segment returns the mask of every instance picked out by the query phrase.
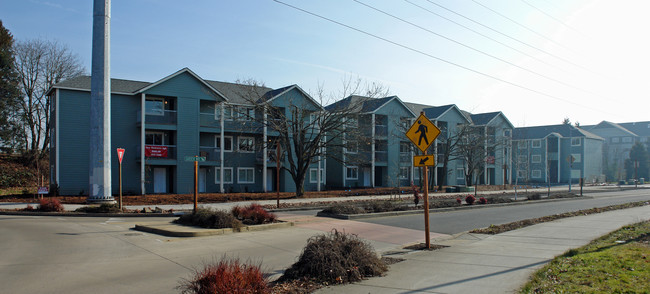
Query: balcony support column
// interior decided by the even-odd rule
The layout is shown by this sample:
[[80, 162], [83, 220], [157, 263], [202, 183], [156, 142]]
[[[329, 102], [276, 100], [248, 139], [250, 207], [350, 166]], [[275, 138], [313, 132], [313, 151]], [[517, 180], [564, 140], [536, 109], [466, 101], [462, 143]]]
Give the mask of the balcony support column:
[[[225, 111], [225, 103], [222, 102], [220, 106], [220, 132], [221, 130], [220, 137], [220, 144], [221, 148], [220, 149], [220, 192], [224, 194], [224, 160], [225, 138], [224, 134], [225, 118], [224, 119]], [[234, 177], [234, 173], [231, 173], [231, 176]]]
[[371, 162], [371, 185], [374, 189], [375, 185], [375, 155], [376, 157], [375, 150], [376, 146], [375, 145], [375, 135], [376, 129], [375, 131], [376, 125], [375, 127], [376, 119], [374, 112], [371, 116], [371, 127], [372, 125], [371, 132]]
[[141, 111], [140, 116], [141, 114], [140, 122], [141, 120], [140, 141], [140, 156], [141, 160], [140, 165], [140, 177], [141, 195], [146, 195], [145, 184], [145, 160], [146, 162], [145, 155], [145, 126], [146, 128], [145, 119], [146, 115], [145, 112], [145, 108], [146, 94], [142, 93], [141, 96]]
[[268, 150], [268, 139], [267, 130], [268, 132], [267, 121], [268, 117], [267, 116], [267, 111], [266, 106], [262, 109], [264, 109], [263, 118], [263, 148], [262, 153], [263, 151], [262, 175], [262, 179], [263, 191], [265, 192], [269, 192], [268, 189], [267, 184], [268, 186], [267, 179], [267, 172]]

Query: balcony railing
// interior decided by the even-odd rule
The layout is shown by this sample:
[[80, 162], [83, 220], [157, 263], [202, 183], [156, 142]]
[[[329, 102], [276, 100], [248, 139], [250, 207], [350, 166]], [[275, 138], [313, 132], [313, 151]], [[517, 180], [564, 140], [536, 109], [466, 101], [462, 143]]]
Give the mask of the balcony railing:
[[[162, 114], [161, 115], [145, 114], [145, 120], [147, 124], [176, 124], [177, 122], [177, 112], [174, 110], [164, 110]], [[140, 110], [138, 111], [137, 112], [137, 117], [136, 121], [141, 124], [141, 110]]]
[[375, 151], [375, 161], [378, 162], [387, 162], [388, 154], [386, 151]]
[[216, 147], [199, 147], [199, 156], [204, 157], [206, 157], [206, 161], [220, 161], [220, 149]]
[[406, 163], [411, 161], [411, 154], [408, 152], [400, 152], [400, 154], [399, 159], [401, 163]]
[[220, 127], [220, 121], [219, 119], [215, 117], [214, 113], [200, 113], [200, 126], [203, 127]]

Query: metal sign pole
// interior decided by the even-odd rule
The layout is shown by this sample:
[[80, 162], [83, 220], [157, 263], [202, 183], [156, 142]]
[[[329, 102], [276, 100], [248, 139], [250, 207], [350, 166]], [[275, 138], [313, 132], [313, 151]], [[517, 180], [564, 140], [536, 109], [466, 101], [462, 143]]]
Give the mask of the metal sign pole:
[[[428, 191], [428, 166], [424, 166], [424, 170], [423, 174], [424, 178], [424, 191], [423, 195], [424, 201], [424, 209], [425, 229], [425, 243], [426, 249], [430, 249], [430, 237], [429, 218], [429, 214]], [[426, 149], [423, 155], [427, 155]]]
[[198, 189], [198, 156], [194, 156], [196, 157], [196, 160], [194, 162], [194, 208], [193, 213], [197, 213], [198, 199], [197, 193]]

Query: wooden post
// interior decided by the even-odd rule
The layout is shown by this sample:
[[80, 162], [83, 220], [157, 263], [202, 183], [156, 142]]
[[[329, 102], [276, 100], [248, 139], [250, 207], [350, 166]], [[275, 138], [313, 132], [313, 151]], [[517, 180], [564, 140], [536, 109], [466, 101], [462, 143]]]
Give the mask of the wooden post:
[[197, 212], [198, 200], [198, 194], [197, 196], [198, 188], [198, 156], [195, 156], [194, 167], [194, 206], [193, 213], [195, 213]]
[[[424, 190], [423, 194], [424, 202], [424, 208], [425, 228], [425, 243], [426, 249], [430, 249], [430, 238], [429, 217], [429, 213], [428, 190], [428, 167], [424, 165], [423, 169], [424, 169], [423, 173], [424, 179]], [[427, 151], [425, 150], [423, 155], [427, 155]]]

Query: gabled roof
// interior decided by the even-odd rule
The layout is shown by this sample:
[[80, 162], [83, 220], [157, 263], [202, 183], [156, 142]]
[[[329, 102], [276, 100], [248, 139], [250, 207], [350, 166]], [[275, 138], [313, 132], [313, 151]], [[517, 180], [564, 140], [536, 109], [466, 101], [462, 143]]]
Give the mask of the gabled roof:
[[602, 122], [590, 128], [584, 128], [591, 131], [594, 131], [600, 129], [610, 129], [612, 128], [617, 129], [622, 132], [628, 134], [632, 136], [636, 136], [636, 134], [619, 124], [610, 122], [608, 121], [602, 121]]
[[[449, 111], [455, 108], [456, 108], [456, 106], [452, 104], [448, 105], [436, 107], [432, 107], [424, 109], [425, 115], [431, 120], [436, 120]], [[460, 110], [458, 110], [460, 114], [464, 116]]]
[[501, 116], [511, 128], [514, 128], [514, 126], [501, 111], [496, 111], [498, 112], [493, 112], [477, 114], [472, 114], [471, 113], [470, 118], [473, 124], [477, 126], [481, 126], [488, 125], [498, 117]]
[[297, 90], [311, 102], [318, 107], [323, 110], [325, 109], [322, 105], [315, 100], [307, 93], [301, 88], [297, 85], [293, 84], [295, 85], [292, 85], [273, 90], [267, 92], [259, 99], [262, 100], [266, 100], [266, 102], [270, 102], [275, 99], [292, 90], [295, 89]]
[[219, 96], [223, 98], [224, 100], [228, 100], [225, 95], [224, 95], [219, 91], [213, 87], [203, 79], [196, 74], [188, 68], [186, 67], [172, 74], [137, 91], [137, 93], [141, 93], [146, 91], [167, 81], [175, 77], [184, 73], [188, 73], [209, 89]]
[[573, 126], [568, 124], [561, 124], [559, 125], [552, 125], [531, 127], [527, 127], [515, 128], [513, 131], [513, 140], [542, 139], [553, 133], [560, 137], [583, 137], [587, 138], [600, 140], [604, 140], [604, 139], [594, 134], [582, 129]]
[[650, 136], [650, 121], [640, 121], [642, 122], [638, 122], [620, 123], [619, 125], [624, 128], [639, 136], [645, 137]]
[[329, 105], [324, 108], [329, 111], [335, 111], [350, 108], [348, 107], [353, 107], [358, 108], [352, 110], [361, 113], [374, 113], [385, 105], [386, 105], [391, 101], [396, 100], [409, 112], [415, 117], [417, 116], [409, 107], [396, 96], [392, 96], [380, 98], [374, 98], [356, 95], [352, 95]]
[[206, 82], [216, 89], [217, 89], [227, 97], [229, 103], [236, 104], [250, 104], [264, 95], [273, 89], [263, 86], [251, 85], [247, 85], [227, 82], [215, 81], [206, 80]]
[[[111, 79], [111, 92], [115, 93], [128, 94], [133, 94], [145, 87], [146, 87], [152, 83], [146, 82], [137, 81], [118, 79]], [[90, 91], [91, 85], [91, 76], [80, 76], [68, 79], [58, 83], [53, 86], [52, 89], [56, 88], [65, 89], [79, 90], [86, 91]]]
[[423, 111], [424, 111], [424, 109], [433, 107], [435, 106], [429, 105], [421, 104], [406, 102], [404, 102], [405, 105], [409, 108], [410, 108], [413, 113], [417, 115]]

